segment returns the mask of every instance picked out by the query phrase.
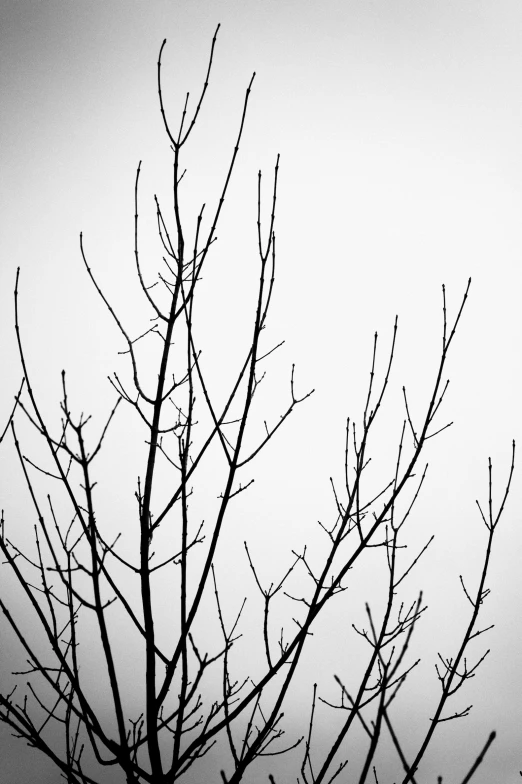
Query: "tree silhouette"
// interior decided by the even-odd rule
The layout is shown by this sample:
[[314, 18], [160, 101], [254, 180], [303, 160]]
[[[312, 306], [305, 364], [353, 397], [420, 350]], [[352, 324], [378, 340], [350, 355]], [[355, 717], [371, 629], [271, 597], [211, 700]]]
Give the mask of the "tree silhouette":
[[[240, 589], [239, 609], [230, 609], [220, 584], [218, 557], [234, 502], [255, 481], [247, 474], [259, 453], [270, 447], [288, 418], [314, 391], [300, 392], [292, 365], [287, 400], [278, 419], [270, 424], [254, 414], [266, 362], [281, 345], [266, 345], [264, 334], [275, 282], [276, 242], [275, 227], [279, 156], [274, 168], [267, 228], [262, 223], [262, 174], [258, 175], [257, 224], [258, 283], [247, 350], [223, 400], [213, 390], [200, 346], [206, 315], [198, 308], [201, 277], [213, 245], [241, 142], [254, 75], [246, 88], [237, 136], [217, 204], [207, 221], [203, 208], [189, 220], [183, 207], [184, 149], [192, 137], [209, 84], [217, 36], [216, 29], [201, 94], [190, 116], [188, 93], [176, 131], [166, 112], [161, 80], [163, 41], [158, 58], [158, 91], [160, 110], [173, 159], [172, 204], [170, 214], [155, 196], [155, 216], [162, 260], [155, 282], [141, 261], [139, 209], [140, 162], [135, 177], [135, 265], [151, 326], [127, 328], [104, 293], [91, 266], [82, 234], [79, 245], [86, 272], [122, 337], [131, 372], [110, 377], [116, 401], [96, 437], [89, 431], [90, 417], [73, 411], [63, 370], [60, 423], [45, 418], [32, 382], [31, 363], [23, 347], [19, 269], [15, 289], [15, 324], [24, 383], [8, 423], [35, 515], [34, 549], [23, 549], [6, 532], [2, 514], [0, 548], [32, 611], [31, 627], [0, 598], [0, 607], [27, 659], [27, 668], [14, 674], [27, 685], [0, 694], [0, 718], [19, 737], [54, 760], [67, 783], [90, 784], [104, 780], [169, 784], [207, 779], [234, 784], [245, 779], [277, 781], [271, 758], [286, 753], [297, 762], [293, 778], [305, 784], [332, 782], [345, 769], [361, 781], [388, 781], [378, 754], [385, 733], [391, 741], [405, 782], [418, 782], [418, 769], [439, 724], [469, 714], [450, 706], [451, 699], [475, 673], [488, 652], [468, 660], [468, 643], [488, 630], [479, 626], [493, 539], [506, 504], [514, 468], [514, 442], [509, 472], [500, 503], [494, 507], [492, 464], [489, 460], [487, 505], [478, 509], [486, 534], [482, 570], [474, 591], [460, 578], [470, 614], [454, 653], [437, 653], [440, 694], [428, 708], [429, 726], [415, 753], [407, 752], [392, 711], [417, 660], [409, 658], [414, 634], [425, 608], [422, 595], [406, 596], [405, 582], [434, 537], [412, 558], [403, 551], [407, 524], [426, 477], [426, 443], [450, 426], [438, 420], [448, 385], [444, 371], [469, 292], [469, 281], [456, 314], [450, 318], [442, 286], [442, 340], [433, 385], [417, 420], [403, 387], [405, 412], [388, 477], [378, 488], [369, 480], [370, 444], [390, 382], [398, 329], [395, 319], [383, 371], [378, 370], [378, 338], [375, 334], [365, 403], [359, 421], [346, 420], [343, 487], [331, 482], [336, 511], [331, 521], [319, 523], [319, 545], [294, 550], [284, 572], [268, 585], [262, 577], [256, 552], [243, 543], [251, 581]], [[385, 584], [382, 609], [366, 605], [367, 627], [353, 629], [367, 646], [363, 673], [355, 686], [334, 673], [338, 698], [321, 697], [316, 684], [309, 683], [309, 711], [299, 732], [284, 726], [284, 713], [319, 616], [346, 588], [357, 589], [352, 567], [379, 552], [380, 575]], [[125, 439], [110, 443], [109, 428], [119, 408], [126, 406], [141, 427], [128, 434], [147, 446], [134, 493], [135, 518], [121, 520], [121, 533], [113, 540], [112, 517], [118, 517], [119, 502], [115, 494], [112, 516], [99, 503], [95, 485], [114, 487], [113, 467], [129, 447]], [[19, 441], [14, 418], [25, 416], [46, 448], [47, 458], [28, 458]], [[242, 632], [244, 596], [253, 587], [261, 599], [258, 630], [247, 647]], [[218, 500], [204, 521], [198, 517], [197, 494], [204, 496], [208, 470], [222, 483]], [[350, 767], [343, 749], [359, 724], [367, 747], [358, 771]], [[142, 706], [136, 714], [126, 687], [119, 626], [126, 629], [124, 647], [133, 658], [132, 679]], [[246, 679], [237, 674], [235, 652], [242, 648], [257, 663]], [[96, 682], [104, 685], [102, 702], [84, 668], [93, 660], [102, 662]], [[492, 731], [462, 782], [469, 782], [495, 737]], [[220, 638], [202, 633], [209, 620], [210, 598]], [[332, 726], [326, 750], [313, 741], [318, 731]], [[318, 716], [319, 703], [335, 713], [335, 723]], [[101, 455], [110, 449], [115, 453], [99, 468]], [[220, 297], [233, 296], [225, 281]]]

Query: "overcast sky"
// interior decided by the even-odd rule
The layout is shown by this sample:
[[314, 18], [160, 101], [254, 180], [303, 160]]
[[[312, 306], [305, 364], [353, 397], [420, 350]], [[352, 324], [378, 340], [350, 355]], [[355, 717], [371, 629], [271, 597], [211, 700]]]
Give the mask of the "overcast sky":
[[[186, 90], [196, 95], [205, 72], [212, 34], [221, 22], [209, 92], [187, 161], [187, 208], [215, 202], [235, 139], [245, 88], [256, 71], [244, 137], [218, 243], [206, 295], [209, 331], [218, 323], [229, 341], [222, 356], [215, 345], [215, 366], [222, 367], [249, 317], [256, 277], [256, 176], [261, 167], [268, 183], [277, 153], [282, 154], [277, 222], [278, 266], [270, 335], [287, 342], [272, 366], [272, 399], [285, 401], [290, 363], [295, 362], [300, 390], [317, 389], [261, 464], [266, 484], [251, 496], [258, 511], [269, 496], [286, 522], [279, 546], [287, 553], [306, 526], [332, 513], [328, 477], [341, 474], [345, 416], [360, 417], [375, 329], [387, 347], [395, 314], [399, 314], [399, 341], [388, 414], [375, 448], [387, 454], [402, 419], [399, 390], [406, 383], [419, 414], [436, 367], [441, 335], [441, 284], [446, 283], [450, 315], [455, 312], [471, 275], [471, 292], [449, 365], [451, 383], [440, 424], [456, 423], [430, 446], [430, 478], [418, 515], [419, 543], [434, 529], [438, 537], [414, 579], [427, 590], [430, 612], [421, 646], [425, 658], [421, 681], [436, 680], [433, 667], [439, 647], [449, 655], [457, 637], [453, 616], [467, 611], [457, 575], [477, 580], [484, 537], [474, 499], [487, 497], [487, 456], [493, 457], [499, 490], [508, 470], [511, 439], [521, 436], [522, 78], [522, 5], [516, 0], [191, 0], [131, 0], [3, 0], [0, 11], [0, 215], [0, 324], [2, 371], [0, 415], [6, 417], [20, 378], [13, 323], [13, 287], [19, 265], [22, 329], [36, 388], [46, 411], [57, 417], [61, 369], [66, 367], [79, 411], [106, 412], [114, 398], [106, 378], [116, 364], [121, 342], [82, 267], [78, 236], [83, 231], [90, 264], [124, 319], [132, 320], [140, 301], [133, 273], [133, 189], [137, 163], [142, 160], [142, 212], [153, 216], [152, 193], [169, 194], [170, 157], [158, 109], [155, 66], [162, 39], [167, 38], [164, 62], [167, 109], [177, 118]], [[468, 691], [475, 707], [470, 717], [442, 728], [429, 776], [446, 771], [448, 783], [461, 777], [491, 728], [499, 735], [475, 781], [519, 781], [522, 702], [520, 611], [521, 490], [518, 474], [494, 552], [486, 619], [496, 624], [484, 646], [493, 649]], [[0, 451], [2, 502], [10, 526], [26, 507], [17, 499], [22, 487], [8, 438]], [[0, 779], [18, 781], [20, 757], [0, 756]], [[28, 750], [24, 782], [44, 780]], [[262, 558], [268, 551], [253, 521], [248, 531]], [[412, 712], [426, 722], [431, 712], [412, 696]], [[214, 285], [229, 291], [226, 308], [212, 294]], [[426, 645], [436, 630], [441, 646]]]

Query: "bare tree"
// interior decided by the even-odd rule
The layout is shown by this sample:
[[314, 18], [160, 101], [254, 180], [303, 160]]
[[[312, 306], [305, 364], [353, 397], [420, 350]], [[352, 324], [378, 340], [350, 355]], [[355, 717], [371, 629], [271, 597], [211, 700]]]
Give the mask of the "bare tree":
[[[403, 770], [403, 783], [416, 782], [421, 762], [439, 724], [469, 714], [451, 707], [451, 698], [473, 677], [487, 653], [467, 657], [470, 642], [488, 630], [477, 622], [484, 599], [493, 539], [506, 504], [513, 474], [515, 446], [500, 503], [494, 507], [492, 466], [489, 460], [487, 503], [478, 509], [485, 536], [482, 571], [473, 590], [461, 579], [470, 614], [455, 652], [436, 654], [440, 695], [427, 709], [428, 729], [415, 754], [407, 753], [393, 714], [396, 699], [418, 661], [410, 658], [411, 639], [425, 610], [422, 595], [404, 596], [404, 583], [431, 542], [431, 538], [412, 559], [403, 550], [407, 524], [426, 477], [425, 450], [428, 441], [450, 426], [438, 420], [448, 385], [444, 369], [468, 297], [469, 281], [456, 314], [449, 316], [442, 287], [442, 337], [433, 386], [418, 420], [403, 387], [404, 417], [387, 479], [377, 489], [368, 478], [370, 443], [391, 378], [397, 334], [395, 319], [383, 371], [378, 372], [378, 339], [375, 333], [366, 401], [359, 421], [346, 420], [343, 487], [331, 481], [336, 513], [328, 523], [319, 523], [323, 547], [295, 549], [284, 572], [271, 585], [264, 584], [255, 551], [243, 546], [252, 581], [240, 592], [259, 591], [259, 640], [258, 673], [245, 678], [235, 674], [233, 653], [241, 646], [242, 598], [231, 619], [220, 585], [218, 554], [234, 499], [251, 485], [251, 463], [273, 440], [292, 412], [313, 393], [299, 391], [292, 365], [287, 403], [274, 424], [255, 419], [254, 412], [264, 362], [281, 346], [265, 344], [264, 335], [274, 285], [276, 253], [275, 223], [279, 156], [274, 167], [268, 227], [262, 225], [262, 175], [258, 175], [257, 246], [259, 277], [248, 348], [222, 402], [213, 390], [198, 339], [206, 320], [197, 307], [203, 269], [212, 249], [241, 142], [254, 75], [246, 88], [237, 136], [220, 195], [210, 219], [204, 222], [204, 207], [189, 221], [182, 212], [183, 155], [199, 117], [209, 82], [217, 36], [216, 29], [201, 94], [190, 116], [188, 95], [176, 130], [166, 114], [161, 79], [162, 43], [158, 61], [158, 96], [165, 132], [173, 157], [173, 207], [169, 214], [155, 196], [155, 215], [163, 259], [154, 284], [141, 261], [138, 208], [141, 162], [135, 180], [135, 265], [152, 326], [129, 329], [120, 319], [91, 268], [83, 235], [79, 245], [86, 272], [120, 332], [131, 370], [126, 379], [116, 373], [110, 378], [116, 401], [96, 437], [87, 431], [91, 418], [74, 412], [63, 371], [60, 423], [49, 422], [38, 402], [22, 338], [23, 314], [19, 304], [19, 273], [15, 289], [16, 332], [26, 391], [18, 396], [20, 410], [46, 447], [47, 460], [27, 456], [10, 422], [15, 448], [35, 514], [33, 553], [20, 547], [1, 526], [0, 548], [34, 615], [30, 630], [0, 597], [0, 606], [26, 656], [27, 666], [15, 675], [27, 685], [0, 694], [0, 718], [19, 737], [54, 760], [67, 783], [90, 784], [101, 781], [107, 768], [117, 781], [166, 783], [201, 780], [202, 758], [216, 760], [211, 780], [237, 784], [255, 769], [257, 780], [275, 780], [270, 757], [288, 752], [301, 756], [293, 777], [304, 784], [330, 783], [345, 769], [360, 781], [389, 781], [379, 766], [378, 750], [386, 733]], [[335, 674], [337, 697], [319, 696], [317, 685], [309, 684], [310, 711], [299, 734], [284, 729], [283, 713], [318, 617], [334, 598], [353, 585], [352, 568], [371, 553], [377, 553], [385, 586], [382, 608], [376, 611], [366, 604], [367, 628], [353, 628], [368, 647], [362, 675], [355, 688]], [[141, 428], [130, 434], [147, 447], [137, 484], [135, 521], [122, 521], [122, 535], [113, 540], [112, 522], [99, 506], [95, 485], [112, 486], [112, 471], [98, 468], [101, 452], [112, 448], [107, 430], [120, 406], [129, 408]], [[124, 646], [136, 654], [133, 675], [143, 701], [139, 713], [130, 712], [116, 641], [118, 619], [124, 618], [129, 634]], [[209, 459], [222, 484], [218, 502], [203, 524], [194, 512], [199, 476]], [[349, 767], [344, 753], [348, 736], [358, 727], [368, 742], [360, 769]], [[103, 664], [97, 679], [104, 685], [102, 708], [83, 669], [96, 650]], [[326, 750], [313, 741], [321, 726], [318, 705], [336, 714]], [[210, 642], [201, 633], [201, 618], [207, 623], [210, 598], [221, 637]], [[495, 736], [491, 733], [462, 782], [470, 781]], [[156, 366], [152, 373], [139, 352], [148, 340]], [[117, 442], [113, 465], [127, 445]], [[165, 634], [164, 623], [166, 605], [170, 629]], [[253, 764], [266, 757], [261, 770]]]

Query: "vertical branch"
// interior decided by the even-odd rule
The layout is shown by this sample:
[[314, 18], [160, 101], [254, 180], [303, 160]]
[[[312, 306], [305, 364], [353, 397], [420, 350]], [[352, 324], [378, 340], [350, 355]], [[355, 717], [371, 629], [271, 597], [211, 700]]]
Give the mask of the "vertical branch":
[[[492, 468], [491, 457], [488, 461], [488, 517], [484, 515], [477, 500], [477, 504], [488, 533], [486, 550], [478, 588], [474, 599], [470, 600], [466, 590], [465, 592], [472, 605], [471, 617], [455, 659], [444, 659], [439, 655], [443, 669], [443, 674], [438, 676], [442, 687], [442, 693], [428, 730], [410, 769], [403, 780], [402, 784], [408, 784], [412, 779], [428, 747], [434, 732], [439, 722], [453, 718], [443, 719], [442, 715], [444, 708], [449, 697], [456, 692], [473, 673], [484, 658], [484, 655], [472, 669], [468, 670], [464, 657], [465, 652], [470, 641], [479, 633], [474, 631], [481, 606], [488, 592], [485, 588], [485, 583], [490, 561], [494, 533], [504, 510], [511, 486], [515, 463], [515, 443], [513, 440], [511, 463], [503, 497], [496, 516], [493, 511], [492, 494]], [[455, 714], [454, 718], [467, 714], [469, 707], [459, 714]], [[464, 659], [464, 669], [459, 673], [459, 667]]]
[[108, 670], [109, 679], [116, 717], [120, 742], [122, 757], [125, 761], [126, 772], [130, 771], [131, 764], [128, 750], [123, 710], [120, 691], [112, 649], [107, 627], [101, 594], [99, 556], [97, 550], [97, 535], [92, 493], [92, 486], [89, 473], [89, 460], [86, 453], [82, 430], [83, 425], [81, 422], [75, 429], [77, 435], [80, 451], [88, 518], [88, 528], [89, 534], [88, 538], [91, 554], [91, 576], [94, 594], [96, 616], [105, 658]]
[[192, 434], [194, 400], [192, 351], [192, 318], [193, 298], [192, 294], [185, 308], [187, 339], [186, 344], [188, 391], [188, 410], [184, 436], [179, 436], [179, 458], [181, 473], [180, 482], [181, 486], [182, 530], [181, 553], [180, 563], [181, 569], [180, 602], [180, 633], [182, 670], [178, 712], [172, 760], [172, 769], [176, 767], [179, 758], [189, 678], [188, 671], [188, 652], [189, 630], [187, 623], [187, 557], [188, 535], [188, 504], [187, 467]]
[[25, 382], [25, 377], [23, 377], [20, 386], [19, 390], [15, 398], [15, 402], [12, 410], [8, 418], [7, 422], [1, 435], [0, 436], [0, 444], [1, 444], [13, 420], [16, 410], [17, 406], [18, 406]]
[[[255, 316], [248, 365], [245, 397], [241, 414], [239, 418], [239, 429], [230, 459], [227, 478], [207, 555], [187, 619], [187, 631], [189, 630], [196, 616], [211, 569], [228, 504], [233, 494], [233, 487], [239, 463], [242, 445], [255, 387], [255, 374], [259, 348], [259, 341], [266, 317], [267, 301], [269, 301], [273, 286], [274, 244], [275, 237], [273, 231], [275, 217], [274, 210], [271, 217], [270, 232], [266, 249], [261, 255], [260, 273]], [[162, 704], [170, 688], [176, 665], [182, 650], [182, 638], [178, 642], [157, 698], [158, 706]], [[268, 258], [272, 252], [272, 276], [268, 284], [268, 292], [266, 295], [266, 269]], [[274, 183], [273, 210], [275, 207], [275, 194], [277, 187], [277, 174], [278, 158], [277, 162]], [[258, 178], [258, 216], [260, 213], [260, 200], [261, 174]]]

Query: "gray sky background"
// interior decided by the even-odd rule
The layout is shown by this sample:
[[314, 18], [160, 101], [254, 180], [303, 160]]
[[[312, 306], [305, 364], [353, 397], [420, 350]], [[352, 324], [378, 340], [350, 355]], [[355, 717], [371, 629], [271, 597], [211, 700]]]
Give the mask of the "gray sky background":
[[[379, 330], [383, 360], [396, 312], [399, 316], [399, 344], [388, 404], [375, 446], [376, 457], [391, 458], [402, 420], [400, 387], [405, 383], [418, 414], [433, 379], [441, 337], [441, 283], [446, 283], [450, 314], [455, 312], [470, 275], [474, 281], [449, 365], [451, 385], [439, 424], [456, 423], [429, 446], [429, 481], [411, 527], [412, 554], [435, 531], [436, 539], [409, 587], [424, 586], [430, 610], [417, 644], [425, 657], [404, 713], [426, 723], [435, 689], [436, 650], [450, 654], [467, 609], [457, 575], [476, 580], [485, 537], [474, 502], [487, 497], [487, 456], [493, 457], [499, 491], [507, 474], [511, 439], [521, 435], [522, 83], [522, 5], [514, 0], [368, 0], [295, 2], [288, 0], [132, 2], [3, 0], [0, 11], [0, 211], [0, 325], [3, 374], [0, 409], [7, 416], [20, 377], [13, 324], [13, 291], [16, 268], [21, 266], [21, 320], [33, 378], [45, 411], [57, 418], [61, 369], [66, 367], [77, 408], [103, 415], [114, 400], [106, 376], [117, 366], [121, 343], [81, 264], [78, 235], [83, 230], [90, 264], [122, 319], [131, 324], [141, 301], [133, 270], [133, 189], [137, 162], [143, 158], [141, 205], [144, 249], [153, 229], [152, 193], [169, 198], [170, 159], [158, 109], [155, 64], [162, 39], [168, 39], [163, 61], [167, 106], [176, 122], [186, 90], [198, 95], [213, 32], [221, 24], [208, 97], [187, 158], [187, 216], [203, 202], [215, 203], [235, 138], [245, 88], [253, 70], [256, 74], [238, 166], [205, 286], [204, 312], [209, 331], [209, 360], [218, 390], [229, 356], [244, 343], [239, 323], [249, 325], [256, 277], [256, 175], [261, 167], [268, 185], [277, 153], [282, 155], [277, 221], [278, 269], [269, 337], [287, 342], [272, 364], [265, 401], [269, 413], [285, 406], [290, 363], [296, 362], [298, 388], [318, 390], [260, 462], [261, 480], [239, 506], [247, 537], [271, 580], [270, 564], [287, 564], [289, 549], [317, 536], [313, 525], [333, 514], [328, 476], [341, 476], [345, 415], [361, 418], [374, 330]], [[475, 782], [519, 781], [522, 701], [520, 610], [521, 489], [518, 474], [495, 548], [484, 620], [497, 626], [476, 648], [492, 652], [454, 709], [473, 702], [471, 717], [441, 727], [426, 772], [427, 780], [459, 781], [492, 728], [499, 734]], [[9, 529], [31, 530], [10, 439], [1, 448], [2, 501]], [[0, 780], [42, 781], [46, 764], [22, 746], [13, 748], [5, 735], [8, 753], [0, 756]], [[308, 667], [324, 670], [322, 685], [333, 696], [331, 673], [340, 671], [352, 618], [346, 628], [319, 641]], [[372, 575], [363, 574], [351, 600], [358, 613], [372, 587]], [[277, 523], [278, 552], [268, 544], [265, 519]], [[248, 579], [248, 570], [232, 556], [236, 573]], [[127, 427], [115, 430], [122, 440], [134, 432]], [[214, 292], [229, 290], [226, 307]], [[122, 464], [120, 477], [124, 482], [132, 469]], [[308, 692], [296, 701], [308, 711]]]

